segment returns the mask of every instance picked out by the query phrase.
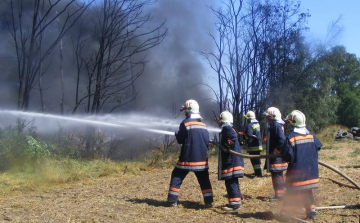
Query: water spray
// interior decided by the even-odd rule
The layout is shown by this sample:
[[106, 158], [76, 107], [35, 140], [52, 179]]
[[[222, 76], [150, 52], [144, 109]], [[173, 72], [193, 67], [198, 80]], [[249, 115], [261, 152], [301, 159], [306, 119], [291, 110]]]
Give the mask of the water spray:
[[[165, 126], [174, 128], [178, 126], [178, 125], [169, 122], [163, 123], [165, 122], [159, 122], [158, 120], [154, 121], [147, 121], [147, 120], [139, 122], [131, 121], [114, 120], [114, 116], [108, 117], [110, 116], [94, 116], [90, 118], [81, 118], [57, 115], [41, 113], [32, 112], [28, 112], [8, 110], [0, 110], [0, 114], [6, 114], [15, 116], [20, 117], [31, 117], [36, 118], [36, 117], [53, 119], [58, 120], [70, 121], [75, 122], [93, 125], [98, 125], [114, 127], [121, 128], [131, 127], [138, 130], [149, 132], [166, 135], [175, 135], [175, 132], [158, 129], [150, 128], [147, 126]], [[220, 129], [212, 128], [208, 128], [208, 131], [213, 132], [220, 132]], [[107, 121], [99, 121], [103, 118], [108, 119], [112, 119], [111, 122]], [[153, 119], [155, 118], [150, 118]]]

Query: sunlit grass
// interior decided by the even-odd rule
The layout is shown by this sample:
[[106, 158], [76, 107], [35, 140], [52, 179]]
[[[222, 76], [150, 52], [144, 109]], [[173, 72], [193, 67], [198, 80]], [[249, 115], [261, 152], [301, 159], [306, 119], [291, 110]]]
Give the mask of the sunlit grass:
[[142, 171], [151, 169], [146, 162], [131, 162], [127, 161], [117, 162], [109, 160], [79, 160], [63, 158], [61, 159], [45, 158], [35, 162], [23, 161], [17, 165], [12, 165], [12, 168], [0, 174], [0, 195], [4, 196], [14, 191], [29, 191], [57, 186], [66, 183], [76, 182], [81, 180], [94, 179], [102, 177], [116, 177], [131, 174], [138, 174]]

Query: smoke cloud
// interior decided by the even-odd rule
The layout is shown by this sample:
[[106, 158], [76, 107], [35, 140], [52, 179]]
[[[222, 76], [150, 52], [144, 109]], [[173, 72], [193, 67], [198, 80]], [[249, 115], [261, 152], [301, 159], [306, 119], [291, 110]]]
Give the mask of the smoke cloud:
[[[203, 84], [208, 84], [212, 72], [199, 52], [208, 51], [213, 48], [214, 44], [208, 33], [214, 33], [215, 18], [208, 6], [216, 4], [216, 0], [183, 1], [179, 0], [158, 0], [154, 5], [148, 6], [147, 10], [151, 13], [152, 19], [149, 25], [154, 27], [166, 19], [166, 26], [168, 30], [168, 35], [162, 43], [146, 52], [147, 63], [144, 72], [135, 83], [135, 88], [138, 92], [137, 98], [131, 103], [118, 108], [114, 113], [133, 113], [137, 115], [141, 113], [162, 119], [174, 121], [172, 126], [163, 129], [173, 131], [177, 129], [184, 114], [179, 114], [179, 110], [186, 100], [191, 99], [197, 100], [200, 106], [200, 111], [207, 126], [214, 126], [212, 120], [214, 116], [213, 111], [218, 115], [218, 109], [211, 90]], [[15, 48], [12, 43], [13, 41], [5, 21], [2, 19], [0, 37], [0, 73], [0, 109], [17, 110], [18, 79]], [[60, 57], [59, 46], [56, 46], [51, 55], [44, 63], [42, 71], [47, 73], [43, 77], [46, 108], [45, 113], [57, 114], [60, 110], [61, 87], [60, 83]], [[71, 37], [75, 37], [79, 32], [75, 27], [63, 39], [63, 45], [65, 93], [65, 112], [70, 113], [74, 106], [76, 71], [76, 67], [74, 63], [73, 52]], [[37, 84], [31, 95], [30, 111], [40, 111], [40, 96]], [[54, 37], [57, 30], [57, 24], [53, 24], [52, 32], [47, 32], [44, 44], [48, 44]], [[0, 13], [5, 15], [8, 11], [9, 1], [1, 1]], [[51, 125], [53, 130], [57, 129], [58, 122], [51, 124], [46, 122], [47, 130]], [[26, 4], [24, 11], [32, 10], [31, 4]], [[81, 86], [82, 91], [86, 91], [86, 81]], [[84, 24], [91, 23], [91, 19], [85, 18]], [[81, 116], [84, 110], [79, 108], [77, 114]]]
[[209, 88], [202, 84], [208, 84], [210, 73], [210, 69], [198, 52], [208, 51], [214, 47], [213, 43], [208, 34], [209, 32], [213, 31], [215, 20], [208, 6], [216, 1], [172, 1], [160, 0], [151, 10], [152, 14], [160, 21], [165, 19], [168, 30], [168, 35], [163, 43], [159, 46], [151, 50], [148, 56], [149, 62], [144, 73], [136, 84], [136, 89], [140, 91], [139, 97], [137, 98], [134, 106], [139, 109], [160, 115], [172, 115], [173, 108], [176, 112], [187, 99], [194, 99], [198, 101], [200, 106], [200, 111], [203, 116], [209, 118], [213, 118], [213, 110], [217, 111], [216, 106], [210, 98], [215, 99]]

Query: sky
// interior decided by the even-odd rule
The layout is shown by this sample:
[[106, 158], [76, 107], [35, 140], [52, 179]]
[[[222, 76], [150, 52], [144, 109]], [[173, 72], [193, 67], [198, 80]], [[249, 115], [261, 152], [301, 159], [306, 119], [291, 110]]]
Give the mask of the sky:
[[311, 16], [308, 20], [308, 26], [310, 30], [308, 34], [308, 38], [312, 41], [325, 41], [328, 27], [331, 23], [335, 21], [341, 16], [340, 22], [339, 23], [342, 27], [342, 31], [340, 36], [335, 40], [334, 44], [338, 45], [342, 45], [346, 47], [347, 52], [351, 53], [356, 54], [359, 59], [360, 55], [360, 28], [359, 30], [360, 22], [360, 0], [301, 0], [301, 8], [304, 10], [308, 10]]

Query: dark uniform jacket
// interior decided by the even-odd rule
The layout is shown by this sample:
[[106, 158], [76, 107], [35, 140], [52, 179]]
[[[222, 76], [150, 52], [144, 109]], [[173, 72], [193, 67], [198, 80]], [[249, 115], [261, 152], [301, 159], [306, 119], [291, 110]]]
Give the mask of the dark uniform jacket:
[[262, 149], [262, 142], [261, 135], [260, 126], [259, 122], [255, 119], [252, 119], [248, 124], [246, 131], [247, 132], [245, 132], [248, 139], [248, 143], [247, 150], [248, 152], [252, 152], [261, 151]]
[[201, 118], [197, 118], [195, 119], [190, 116], [183, 121], [180, 125], [178, 133], [175, 135], [178, 143], [182, 144], [180, 156], [178, 161], [176, 165], [176, 168], [192, 171], [202, 171], [208, 168], [208, 156], [209, 134], [205, 124], [201, 120]]
[[[284, 129], [284, 124], [277, 121], [274, 121], [274, 123], [269, 125], [268, 130], [270, 137], [268, 135], [267, 140], [270, 140], [268, 144], [269, 146], [269, 154], [281, 154], [282, 146], [283, 148], [285, 140]], [[270, 158], [269, 161], [270, 172], [278, 172], [283, 171], [287, 169], [287, 163], [283, 162], [282, 158]]]
[[283, 159], [289, 163], [288, 169], [286, 175], [286, 183], [287, 187], [296, 190], [305, 190], [318, 188], [319, 177], [318, 164], [318, 150], [320, 150], [322, 145], [320, 141], [310, 132], [304, 127], [302, 131], [295, 127], [289, 134], [286, 139], [285, 144], [281, 152]]
[[[244, 176], [244, 162], [242, 157], [236, 156], [232, 154], [231, 154], [227, 151], [222, 150], [221, 153], [222, 162], [221, 169], [221, 180], [224, 180], [232, 178], [240, 178]], [[237, 136], [238, 135], [235, 129], [234, 129], [229, 125], [225, 124], [222, 126], [221, 137], [221, 145], [226, 149], [230, 149], [235, 151], [236, 152], [241, 153], [240, 143], [239, 142]]]

